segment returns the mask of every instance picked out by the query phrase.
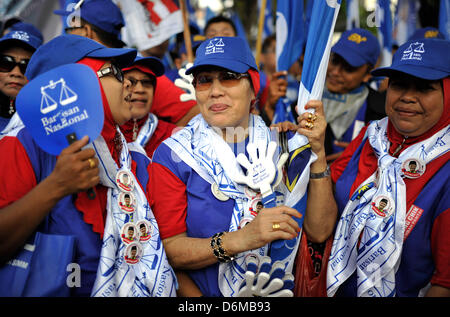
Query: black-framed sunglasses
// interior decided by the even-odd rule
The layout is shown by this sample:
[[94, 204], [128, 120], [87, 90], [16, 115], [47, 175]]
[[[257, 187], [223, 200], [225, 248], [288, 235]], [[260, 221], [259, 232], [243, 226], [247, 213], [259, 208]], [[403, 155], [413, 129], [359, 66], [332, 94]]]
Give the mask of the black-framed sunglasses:
[[119, 82], [123, 83], [124, 79], [124, 75], [122, 70], [117, 66], [113, 64], [112, 64], [108, 67], [97, 71], [97, 74], [99, 78], [109, 75], [113, 75]]
[[212, 85], [214, 79], [217, 78], [222, 86], [229, 88], [236, 86], [239, 82], [241, 78], [245, 77], [249, 77], [249, 74], [245, 73], [237, 73], [229, 71], [220, 71], [217, 76], [213, 76], [212, 74], [208, 73], [200, 73], [194, 77], [194, 79], [192, 83], [196, 90], [205, 90], [209, 89]]
[[16, 61], [14, 57], [7, 55], [1, 55], [0, 58], [0, 72], [9, 72], [13, 70], [16, 66], [18, 66], [22, 74], [25, 74], [25, 72], [29, 62], [29, 59], [24, 59], [17, 62]]
[[130, 76], [125, 76], [127, 80], [129, 80], [131, 84], [131, 87], [135, 87], [140, 81], [141, 85], [145, 88], [149, 88], [157, 86], [156, 85], [156, 77], [152, 76], [149, 76], [149, 78], [141, 79], [140, 80]]

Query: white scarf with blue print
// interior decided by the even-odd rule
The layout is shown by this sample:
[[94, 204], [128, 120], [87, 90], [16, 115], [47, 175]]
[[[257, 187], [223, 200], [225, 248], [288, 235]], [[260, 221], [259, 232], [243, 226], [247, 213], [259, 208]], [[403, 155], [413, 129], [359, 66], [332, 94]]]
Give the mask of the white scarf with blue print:
[[[368, 178], [355, 192], [347, 204], [341, 216], [336, 230], [331, 253], [328, 264], [327, 279], [327, 290], [328, 296], [333, 296], [341, 284], [347, 280], [356, 270], [357, 278], [357, 296], [368, 297], [382, 297], [395, 296], [395, 274], [399, 266], [404, 236], [406, 209], [406, 188], [403, 179], [402, 163], [409, 159], [416, 158], [426, 164], [449, 151], [450, 135], [450, 130], [448, 126], [424, 141], [412, 145], [401, 153], [398, 158], [390, 156], [388, 152], [390, 145], [387, 135], [388, 117], [370, 124], [367, 130], [367, 137], [378, 159], [378, 171]], [[387, 210], [382, 211], [378, 208], [381, 196], [391, 203]]]

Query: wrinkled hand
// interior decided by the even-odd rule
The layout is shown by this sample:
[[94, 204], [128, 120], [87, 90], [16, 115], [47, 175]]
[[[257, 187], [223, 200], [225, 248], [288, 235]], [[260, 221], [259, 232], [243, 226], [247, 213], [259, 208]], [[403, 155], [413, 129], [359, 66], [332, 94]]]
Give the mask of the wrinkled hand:
[[321, 153], [325, 153], [324, 145], [325, 137], [325, 133], [327, 124], [325, 118], [323, 107], [323, 103], [318, 100], [310, 100], [305, 106], [305, 110], [314, 110], [311, 112], [307, 111], [300, 115], [297, 119], [299, 123], [299, 127], [297, 132], [307, 137], [311, 146], [312, 151], [317, 154]]
[[258, 266], [256, 258], [249, 257], [247, 260], [247, 270], [245, 273], [245, 280], [241, 286], [237, 297], [293, 297], [293, 293], [291, 290], [294, 286], [294, 277], [289, 273], [286, 274], [284, 270], [284, 265], [280, 262], [272, 263], [271, 258], [269, 257], [263, 257], [259, 266]]
[[[50, 183], [54, 185], [56, 190], [61, 193], [61, 197], [89, 189], [93, 187], [99, 183], [100, 179], [99, 177], [98, 160], [95, 156], [95, 152], [92, 148], [81, 150], [88, 143], [89, 138], [86, 136], [81, 139], [76, 141], [63, 150], [61, 152], [57, 159], [56, 164], [54, 169], [47, 179]], [[91, 168], [91, 160], [96, 165]]]
[[188, 75], [186, 74], [186, 70], [191, 67], [192, 67], [193, 63], [189, 63], [185, 66], [181, 68], [180, 68], [178, 72], [181, 78], [177, 78], [174, 82], [175, 85], [180, 88], [184, 90], [185, 92], [184, 94], [180, 95], [180, 101], [184, 102], [187, 101], [192, 100], [196, 100], [195, 89], [193, 85], [192, 86], [193, 75]]

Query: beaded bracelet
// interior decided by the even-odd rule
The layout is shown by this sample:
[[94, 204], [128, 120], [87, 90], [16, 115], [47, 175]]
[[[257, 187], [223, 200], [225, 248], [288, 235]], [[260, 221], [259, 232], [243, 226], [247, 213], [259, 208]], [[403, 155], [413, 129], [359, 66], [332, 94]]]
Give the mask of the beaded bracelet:
[[213, 251], [214, 256], [215, 255], [219, 262], [226, 263], [234, 260], [233, 256], [227, 254], [226, 250], [222, 247], [222, 241], [221, 237], [223, 236], [225, 232], [221, 232], [217, 233], [212, 236], [210, 244]]

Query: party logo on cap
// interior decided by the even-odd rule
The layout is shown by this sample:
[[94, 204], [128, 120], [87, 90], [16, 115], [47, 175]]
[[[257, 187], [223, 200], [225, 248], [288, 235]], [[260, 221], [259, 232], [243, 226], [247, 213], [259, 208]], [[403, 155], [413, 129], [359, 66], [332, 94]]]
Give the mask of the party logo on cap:
[[424, 47], [424, 43], [420, 42], [413, 42], [415, 43], [411, 43], [405, 51], [403, 51], [403, 55], [401, 59], [401, 61], [406, 60], [416, 60], [421, 61], [422, 59], [422, 54], [425, 53]]
[[29, 42], [29, 37], [28, 33], [27, 33], [23, 31], [15, 31], [11, 36], [11, 38], [24, 41]]
[[356, 43], [359, 44], [362, 42], [366, 42], [367, 41], [367, 37], [361, 36], [360, 34], [356, 33], [352, 33], [348, 38], [348, 40]]
[[212, 39], [206, 47], [205, 54], [206, 55], [218, 53], [224, 53], [224, 47], [225, 45], [221, 37], [216, 39]]

